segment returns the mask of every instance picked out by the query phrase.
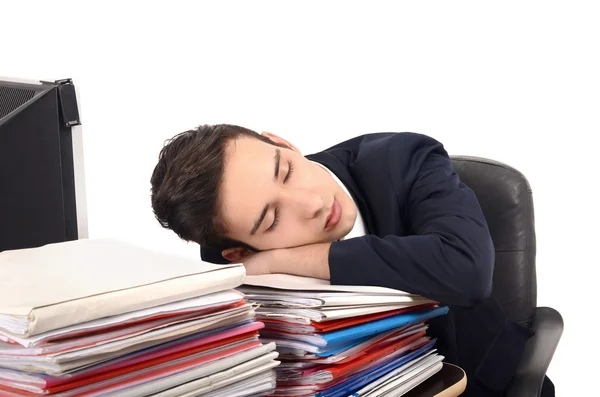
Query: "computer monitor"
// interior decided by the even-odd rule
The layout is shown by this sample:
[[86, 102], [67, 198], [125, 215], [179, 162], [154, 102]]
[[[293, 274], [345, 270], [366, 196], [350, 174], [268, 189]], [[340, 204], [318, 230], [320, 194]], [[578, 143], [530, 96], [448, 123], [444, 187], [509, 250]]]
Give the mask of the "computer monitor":
[[53, 82], [20, 81], [0, 77], [0, 251], [35, 247], [51, 243], [87, 238], [87, 223], [83, 169], [83, 153], [79, 115], [75, 86], [70, 79]]

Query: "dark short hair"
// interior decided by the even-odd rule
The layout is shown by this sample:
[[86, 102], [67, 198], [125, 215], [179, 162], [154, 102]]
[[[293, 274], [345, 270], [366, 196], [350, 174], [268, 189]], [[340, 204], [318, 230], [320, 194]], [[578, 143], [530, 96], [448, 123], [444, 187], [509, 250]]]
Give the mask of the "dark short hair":
[[219, 124], [217, 125], [203, 125], [195, 129], [186, 131], [177, 135], [166, 142], [159, 155], [159, 159], [151, 178], [151, 203], [156, 218], [163, 227], [173, 230], [181, 239], [195, 242], [204, 247], [225, 249], [238, 246], [253, 249], [250, 245], [226, 237], [227, 227], [219, 213], [220, 189], [224, 171], [225, 159], [225, 150], [229, 141], [241, 137], [252, 137], [273, 145], [279, 146], [269, 139], [249, 129], [235, 125]]

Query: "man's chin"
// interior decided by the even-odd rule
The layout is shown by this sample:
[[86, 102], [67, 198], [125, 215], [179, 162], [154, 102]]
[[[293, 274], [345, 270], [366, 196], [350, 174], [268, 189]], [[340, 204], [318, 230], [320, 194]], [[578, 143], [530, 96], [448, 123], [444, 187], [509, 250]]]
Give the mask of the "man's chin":
[[351, 229], [352, 228], [344, 228], [344, 229], [340, 231], [335, 231], [338, 232], [332, 235], [332, 236], [328, 238], [326, 242], [333, 242], [342, 240], [342, 239], [350, 233]]

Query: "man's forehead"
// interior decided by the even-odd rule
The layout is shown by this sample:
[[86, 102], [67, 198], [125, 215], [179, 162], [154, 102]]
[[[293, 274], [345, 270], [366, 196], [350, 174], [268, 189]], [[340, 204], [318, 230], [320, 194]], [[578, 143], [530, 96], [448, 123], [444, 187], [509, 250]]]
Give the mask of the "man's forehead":
[[274, 151], [274, 146], [262, 141], [258, 139], [247, 137], [241, 137], [236, 139], [232, 139], [227, 145], [226, 154], [226, 161], [233, 158], [242, 157], [247, 157], [252, 155], [256, 155], [263, 154], [269, 151]]
[[275, 147], [253, 139], [244, 138], [246, 139], [239, 139], [229, 144], [226, 152], [224, 172], [224, 183], [244, 186], [246, 184], [251, 182], [248, 178], [269, 178], [269, 173], [273, 173], [273, 157], [275, 153]]
[[[225, 163], [225, 167], [221, 189], [221, 200], [223, 216], [233, 232], [241, 232], [246, 229], [250, 230], [256, 217], [262, 210], [267, 202], [267, 188], [272, 181], [274, 169], [273, 158], [275, 154], [276, 147], [269, 145], [258, 140], [245, 138], [246, 139], [238, 139], [235, 145], [230, 145]], [[266, 148], [249, 141], [255, 141], [266, 146]]]
[[256, 215], [257, 208], [261, 208], [259, 196], [253, 193], [239, 194], [233, 194], [228, 196], [221, 202], [222, 206], [222, 213], [225, 220], [232, 232], [240, 233], [247, 229], [252, 223]]

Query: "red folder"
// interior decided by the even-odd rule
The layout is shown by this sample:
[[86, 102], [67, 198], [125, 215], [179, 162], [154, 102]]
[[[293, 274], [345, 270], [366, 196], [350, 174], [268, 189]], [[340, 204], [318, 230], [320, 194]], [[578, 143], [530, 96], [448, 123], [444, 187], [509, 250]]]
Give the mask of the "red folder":
[[[146, 354], [132, 357], [103, 366], [95, 367], [89, 370], [84, 370], [74, 375], [69, 375], [61, 377], [46, 377], [45, 394], [58, 392], [86, 385], [157, 365], [177, 359], [213, 349], [226, 346], [250, 338], [258, 336], [258, 330], [262, 328], [262, 323], [254, 323], [249, 325], [214, 335], [189, 341], [166, 348], [153, 351]], [[0, 391], [4, 388], [8, 382], [4, 381], [0, 386]], [[261, 345], [257, 341], [251, 347]]]
[[[192, 368], [196, 366], [239, 353], [249, 349], [261, 346], [261, 342], [253, 341], [208, 355], [152, 370], [139, 374], [135, 372], [146, 369], [147, 365], [154, 366], [174, 360], [177, 355], [180, 359], [182, 354], [187, 354], [187, 352], [146, 362], [142, 363], [131, 368], [125, 368], [100, 375], [80, 380], [80, 381], [46, 389], [43, 394], [36, 394], [27, 392], [4, 386], [0, 386], [0, 397], [4, 397], [5, 393], [9, 396], [13, 396], [9, 393], [21, 393], [15, 396], [36, 396], [45, 395], [87, 386], [104, 380], [118, 377], [122, 375], [130, 375], [126, 377], [92, 389], [87, 389], [76, 396], [83, 396], [105, 390], [112, 389], [116, 386], [125, 387], [129, 384], [136, 382], [145, 380], [149, 381], [164, 376], [166, 376]], [[134, 372], [129, 372], [133, 369]]]
[[340, 379], [349, 377], [357, 373], [368, 369], [373, 365], [378, 364], [378, 361], [383, 361], [386, 357], [391, 355], [395, 352], [417, 341], [425, 336], [426, 330], [414, 335], [412, 335], [406, 338], [383, 347], [373, 347], [365, 354], [360, 356], [356, 359], [342, 364], [324, 365], [320, 365], [303, 371], [302, 376], [299, 380], [284, 381], [279, 383], [282, 385], [288, 385], [307, 384], [307, 378], [318, 372], [329, 372], [332, 378], [319, 386], [325, 387], [325, 383], [329, 387]]
[[[399, 309], [391, 311], [383, 312], [345, 319], [335, 320], [323, 322], [311, 322], [311, 326], [314, 328], [314, 332], [318, 332], [321, 333], [333, 331], [381, 319], [394, 316], [400, 314], [411, 312], [415, 312], [437, 306], [439, 303], [429, 303], [408, 308]], [[261, 318], [261, 321], [265, 323], [266, 329], [269, 329], [269, 324], [287, 324], [294, 325], [290, 323], [280, 320]]]

